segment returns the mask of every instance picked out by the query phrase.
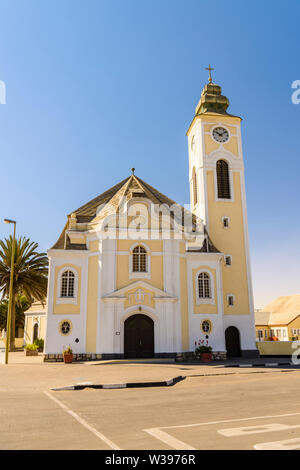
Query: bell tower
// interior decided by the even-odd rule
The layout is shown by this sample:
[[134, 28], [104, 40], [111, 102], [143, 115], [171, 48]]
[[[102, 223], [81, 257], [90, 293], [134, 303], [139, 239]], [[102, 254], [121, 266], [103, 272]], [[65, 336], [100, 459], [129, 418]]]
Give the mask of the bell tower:
[[223, 95], [221, 87], [213, 82], [211, 76], [212, 67], [209, 67], [209, 83], [204, 86], [200, 100], [195, 110], [195, 115], [187, 132], [189, 156], [189, 175], [191, 211], [203, 220], [205, 226], [214, 245], [224, 256], [222, 271], [223, 301], [224, 316], [233, 317], [237, 328], [246, 321], [249, 331], [247, 341], [249, 343], [247, 349], [255, 350], [254, 313], [248, 235], [247, 214], [244, 175], [244, 168], [241, 137], [241, 118], [228, 113], [229, 101], [227, 97]]

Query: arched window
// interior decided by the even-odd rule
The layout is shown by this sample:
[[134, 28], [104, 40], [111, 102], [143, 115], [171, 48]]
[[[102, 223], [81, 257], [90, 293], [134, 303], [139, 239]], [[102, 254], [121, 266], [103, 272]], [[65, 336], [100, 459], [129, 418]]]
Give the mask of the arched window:
[[71, 271], [67, 270], [62, 274], [61, 281], [61, 297], [66, 298], [73, 298], [75, 295], [75, 274]]
[[212, 297], [211, 282], [210, 276], [209, 274], [205, 272], [201, 272], [198, 276], [198, 297], [201, 299], [209, 299]]
[[147, 254], [146, 249], [142, 246], [137, 246], [133, 249], [132, 254], [132, 271], [135, 272], [139, 272], [143, 273], [147, 272]]
[[197, 177], [195, 169], [195, 167], [193, 167], [192, 177], [193, 191], [193, 200], [194, 206], [196, 205], [198, 201], [197, 184]]
[[34, 325], [33, 332], [33, 342], [38, 339], [38, 330], [39, 326], [36, 322]]
[[221, 199], [231, 199], [230, 182], [229, 171], [229, 167], [227, 162], [223, 160], [219, 160], [216, 165], [217, 179], [218, 198]]

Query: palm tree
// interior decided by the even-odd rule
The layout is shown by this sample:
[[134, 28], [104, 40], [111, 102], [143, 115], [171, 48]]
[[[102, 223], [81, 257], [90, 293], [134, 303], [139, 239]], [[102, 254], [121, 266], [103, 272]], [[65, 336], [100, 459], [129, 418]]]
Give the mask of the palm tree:
[[[15, 242], [14, 268], [13, 279], [12, 311], [11, 314], [11, 332], [10, 351], [14, 350], [15, 336], [15, 320], [16, 302], [20, 294], [25, 295], [29, 302], [33, 302], [34, 299], [44, 303], [47, 293], [48, 260], [46, 253], [37, 253], [38, 244], [25, 237], [19, 237]], [[8, 298], [9, 294], [10, 274], [13, 240], [11, 235], [8, 239], [0, 240], [0, 291], [2, 294], [2, 298]]]
[[[18, 328], [24, 329], [25, 317], [24, 312], [30, 308], [31, 304], [28, 300], [26, 296], [22, 295], [18, 295], [16, 299], [15, 314], [15, 330], [17, 331]], [[8, 303], [8, 299], [2, 299], [0, 302], [0, 330], [6, 329], [7, 325]]]

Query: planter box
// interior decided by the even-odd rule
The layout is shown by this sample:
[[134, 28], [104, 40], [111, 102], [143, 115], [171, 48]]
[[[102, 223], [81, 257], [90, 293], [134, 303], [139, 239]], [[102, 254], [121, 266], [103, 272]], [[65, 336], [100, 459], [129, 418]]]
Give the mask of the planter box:
[[38, 350], [33, 350], [25, 349], [25, 355], [28, 356], [38, 356]]
[[67, 354], [63, 355], [63, 357], [64, 363], [68, 363], [66, 364], [72, 363], [73, 359], [73, 354]]
[[212, 353], [201, 353], [201, 361], [204, 362], [210, 362], [212, 359]]

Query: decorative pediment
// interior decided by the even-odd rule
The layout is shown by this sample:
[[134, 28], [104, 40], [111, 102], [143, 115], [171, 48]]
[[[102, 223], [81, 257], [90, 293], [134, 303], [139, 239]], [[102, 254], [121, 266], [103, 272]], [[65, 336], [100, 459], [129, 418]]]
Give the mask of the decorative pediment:
[[139, 280], [132, 283], [120, 289], [113, 292], [102, 297], [102, 300], [106, 302], [124, 302], [124, 309], [135, 305], [144, 305], [149, 307], [154, 308], [156, 302], [164, 302], [177, 301], [178, 299], [177, 297], [162, 290], [144, 281]]

